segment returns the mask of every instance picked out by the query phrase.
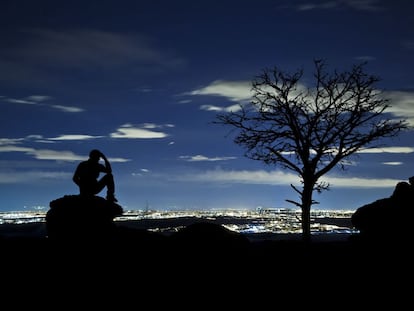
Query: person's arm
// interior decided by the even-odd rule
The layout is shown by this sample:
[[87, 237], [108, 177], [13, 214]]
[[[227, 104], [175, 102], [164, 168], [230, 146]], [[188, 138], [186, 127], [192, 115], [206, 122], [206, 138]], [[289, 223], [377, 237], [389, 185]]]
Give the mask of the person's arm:
[[101, 157], [104, 161], [105, 165], [104, 164], [105, 168], [105, 172], [108, 173], [112, 173], [112, 171], [110, 163], [106, 157], [103, 153], [101, 153]]
[[72, 179], [75, 184], [79, 186], [79, 173], [78, 175], [79, 166], [78, 166], [75, 171]]

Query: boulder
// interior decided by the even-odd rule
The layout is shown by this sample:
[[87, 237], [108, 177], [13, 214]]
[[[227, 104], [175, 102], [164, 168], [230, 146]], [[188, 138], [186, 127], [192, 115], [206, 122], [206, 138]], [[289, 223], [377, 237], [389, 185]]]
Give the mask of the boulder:
[[46, 215], [46, 227], [48, 238], [53, 239], [86, 239], [91, 238], [98, 239], [111, 237], [114, 229], [114, 218], [118, 216], [122, 215], [123, 211], [122, 207], [114, 202], [110, 202], [103, 198], [98, 196], [66, 195], [50, 202], [50, 208]]
[[393, 211], [392, 206], [392, 202], [391, 198], [383, 198], [370, 203], [364, 205], [360, 207], [352, 214], [351, 219], [352, 224], [355, 229], [359, 230], [360, 233], [364, 235], [377, 235], [385, 231], [390, 224], [390, 219]]
[[359, 230], [361, 236], [368, 237], [371, 239], [380, 239], [389, 238], [393, 239], [398, 238], [410, 238], [413, 234], [414, 207], [412, 195], [413, 195], [410, 185], [405, 182], [399, 182], [396, 187], [393, 193], [390, 197], [379, 199], [375, 201], [357, 208], [351, 217], [351, 221], [355, 229]]

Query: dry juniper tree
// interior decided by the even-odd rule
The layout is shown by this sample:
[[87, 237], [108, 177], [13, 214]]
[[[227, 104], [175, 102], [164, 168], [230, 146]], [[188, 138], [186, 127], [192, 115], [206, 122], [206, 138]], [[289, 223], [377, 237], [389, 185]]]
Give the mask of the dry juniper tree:
[[365, 63], [355, 65], [348, 71], [330, 73], [326, 70], [325, 61], [314, 60], [314, 84], [306, 88], [300, 81], [303, 77], [303, 68], [292, 74], [281, 71], [277, 68], [266, 69], [252, 81], [252, 100], [247, 104], [241, 104], [238, 109], [229, 112], [217, 114], [216, 119], [213, 123], [230, 126], [233, 132], [237, 132], [233, 142], [245, 148], [245, 157], [293, 171], [298, 175], [302, 187], [291, 186], [299, 195], [300, 201], [285, 200], [301, 208], [302, 239], [306, 242], [311, 242], [310, 217], [312, 204], [318, 204], [313, 198], [314, 191], [321, 192], [329, 189], [329, 184], [319, 179], [336, 166], [345, 169], [344, 159], [354, 154], [363, 147], [379, 147], [378, 141], [382, 138], [396, 136], [408, 127], [407, 121], [393, 119], [391, 115], [385, 113], [390, 101], [383, 97], [381, 92], [373, 87], [380, 79], [364, 72]]

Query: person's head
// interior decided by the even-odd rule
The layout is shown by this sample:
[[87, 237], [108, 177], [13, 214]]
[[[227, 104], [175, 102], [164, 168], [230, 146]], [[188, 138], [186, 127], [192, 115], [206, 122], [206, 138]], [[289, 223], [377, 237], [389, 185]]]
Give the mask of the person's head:
[[101, 156], [101, 152], [99, 150], [95, 149], [91, 150], [89, 154], [89, 158], [94, 161], [98, 162]]
[[398, 182], [396, 186], [392, 195], [392, 197], [400, 199], [404, 199], [408, 197], [410, 194], [410, 184], [405, 181], [400, 181], [402, 182]]

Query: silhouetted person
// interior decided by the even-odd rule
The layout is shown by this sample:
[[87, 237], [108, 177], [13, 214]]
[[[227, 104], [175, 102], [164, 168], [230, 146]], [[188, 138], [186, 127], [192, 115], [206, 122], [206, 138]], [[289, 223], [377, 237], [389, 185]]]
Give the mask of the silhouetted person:
[[410, 188], [412, 196], [414, 193], [414, 176], [410, 176], [412, 177], [409, 177], [408, 181], [409, 181]]
[[[118, 202], [114, 195], [115, 191], [114, 179], [113, 178], [111, 166], [105, 155], [95, 148], [89, 152], [89, 159], [80, 163], [77, 167], [73, 176], [73, 182], [79, 186], [80, 194], [82, 196], [93, 196], [97, 194], [107, 187], [107, 193], [106, 200], [113, 202]], [[99, 180], [100, 173], [106, 174]], [[104, 165], [100, 163], [100, 159], [103, 159]]]
[[411, 198], [411, 193], [412, 187], [408, 182], [402, 181], [400, 182], [398, 182], [391, 196], [391, 198], [399, 202], [406, 202], [408, 203]]

